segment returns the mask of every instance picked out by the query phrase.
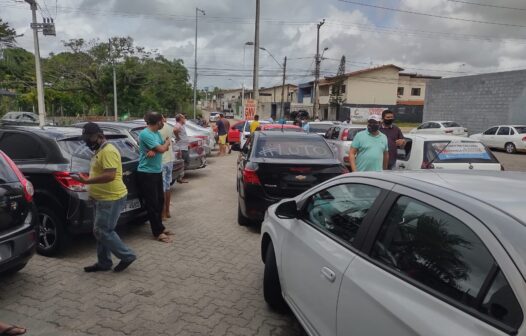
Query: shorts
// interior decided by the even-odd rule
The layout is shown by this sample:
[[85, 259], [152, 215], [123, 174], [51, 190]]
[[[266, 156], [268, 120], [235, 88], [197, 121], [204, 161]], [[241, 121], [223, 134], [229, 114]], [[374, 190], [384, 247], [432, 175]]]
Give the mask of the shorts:
[[218, 141], [220, 145], [225, 145], [226, 143], [227, 137], [226, 133], [225, 135], [220, 135], [219, 137], [219, 141]]
[[170, 190], [170, 185], [171, 187], [173, 168], [173, 162], [169, 162], [167, 163], [163, 163], [162, 168], [162, 169], [163, 191], [166, 192]]

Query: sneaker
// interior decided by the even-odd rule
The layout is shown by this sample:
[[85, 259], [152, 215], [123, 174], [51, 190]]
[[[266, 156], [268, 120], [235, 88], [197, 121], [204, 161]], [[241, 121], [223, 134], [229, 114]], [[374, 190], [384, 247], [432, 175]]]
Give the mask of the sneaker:
[[125, 261], [121, 260], [118, 265], [114, 267], [113, 271], [116, 272], [121, 272], [123, 271], [136, 260], [134, 258], [133, 260], [127, 261]]
[[84, 271], [88, 273], [95, 272], [97, 272], [102, 271], [102, 272], [111, 270], [111, 267], [107, 268], [101, 267], [100, 265], [96, 264], [93, 265], [84, 267]]

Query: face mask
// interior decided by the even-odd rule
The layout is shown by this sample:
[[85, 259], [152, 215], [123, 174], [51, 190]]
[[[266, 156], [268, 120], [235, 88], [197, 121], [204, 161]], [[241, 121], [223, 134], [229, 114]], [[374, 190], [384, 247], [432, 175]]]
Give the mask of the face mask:
[[368, 127], [368, 131], [372, 133], [375, 132], [377, 132], [379, 129], [379, 125], [377, 124], [373, 125], [369, 124]]
[[87, 142], [86, 140], [86, 146], [92, 151], [96, 151], [102, 146], [97, 141], [93, 142], [88, 140]]
[[386, 119], [385, 121], [384, 119], [384, 124], [388, 126], [392, 125], [394, 120], [392, 119]]

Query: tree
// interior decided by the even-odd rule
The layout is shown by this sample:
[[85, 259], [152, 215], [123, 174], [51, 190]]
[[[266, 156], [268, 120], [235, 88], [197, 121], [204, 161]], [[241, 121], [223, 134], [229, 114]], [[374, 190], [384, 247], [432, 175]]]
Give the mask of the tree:
[[16, 39], [17, 35], [15, 30], [9, 26], [8, 22], [3, 22], [3, 21], [0, 17], [0, 50], [3, 46], [10, 47], [14, 47], [16, 43]]
[[337, 76], [333, 78], [334, 82], [331, 91], [329, 99], [330, 105], [336, 109], [336, 113], [337, 119], [340, 119], [340, 113], [341, 105], [347, 100], [344, 96], [345, 89], [345, 78], [346, 80], [345, 72], [345, 68], [346, 60], [345, 56], [342, 56], [339, 67], [338, 71]]

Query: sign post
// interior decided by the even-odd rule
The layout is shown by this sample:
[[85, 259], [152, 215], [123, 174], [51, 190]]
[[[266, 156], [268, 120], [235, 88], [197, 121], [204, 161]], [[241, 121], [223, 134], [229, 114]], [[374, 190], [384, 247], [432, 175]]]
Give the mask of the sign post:
[[255, 115], [256, 115], [256, 101], [253, 99], [248, 99], [247, 101], [246, 99], [244, 114], [245, 120], [253, 120]]

